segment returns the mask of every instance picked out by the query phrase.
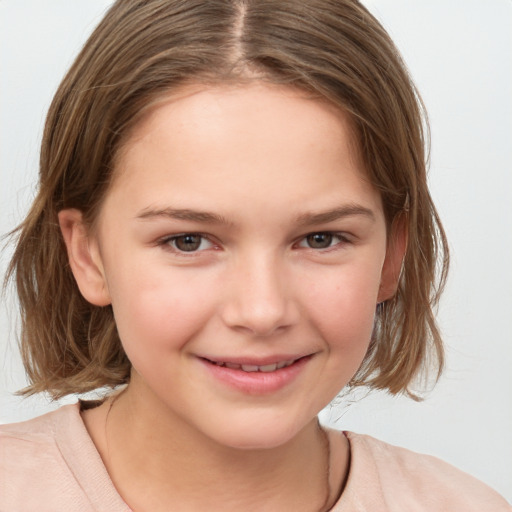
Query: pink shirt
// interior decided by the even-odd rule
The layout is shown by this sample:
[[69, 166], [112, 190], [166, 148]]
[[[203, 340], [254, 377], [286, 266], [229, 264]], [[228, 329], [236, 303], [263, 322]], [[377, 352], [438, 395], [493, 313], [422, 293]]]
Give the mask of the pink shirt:
[[[131, 512], [117, 492], [85, 427], [79, 411], [79, 404], [63, 406], [56, 411], [29, 421], [0, 427], [0, 512]], [[510, 512], [512, 508], [504, 499], [483, 483], [434, 457], [419, 454], [381, 442], [369, 436], [347, 433], [351, 449], [351, 464], [347, 485], [339, 501], [331, 510], [337, 512]]]

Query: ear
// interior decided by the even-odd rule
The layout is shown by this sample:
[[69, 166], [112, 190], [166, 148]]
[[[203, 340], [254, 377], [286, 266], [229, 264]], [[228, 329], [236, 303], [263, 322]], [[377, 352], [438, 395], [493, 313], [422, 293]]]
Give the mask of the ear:
[[385, 259], [382, 270], [381, 279], [377, 302], [381, 303], [393, 297], [397, 290], [403, 262], [407, 247], [408, 239], [407, 218], [405, 214], [398, 214], [392, 222], [391, 231], [388, 241]]
[[111, 303], [101, 257], [96, 239], [90, 236], [87, 228], [83, 221], [82, 213], [75, 209], [65, 209], [58, 213], [59, 224], [66, 245], [70, 267], [83, 297], [89, 302], [98, 306], [104, 306]]

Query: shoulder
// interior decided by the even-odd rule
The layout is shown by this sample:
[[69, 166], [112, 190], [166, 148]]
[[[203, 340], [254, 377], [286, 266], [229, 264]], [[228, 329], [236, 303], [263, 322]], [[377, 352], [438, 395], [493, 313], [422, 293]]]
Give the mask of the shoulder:
[[[65, 418], [74, 413], [73, 406], [66, 406], [54, 412], [24, 422], [0, 426], [0, 510], [19, 510], [21, 506], [29, 510], [36, 510], [39, 500], [55, 487], [57, 481], [66, 484], [67, 467], [58, 445], [56, 427], [59, 418]], [[29, 494], [26, 489], [31, 489]]]
[[4, 471], [13, 472], [22, 465], [27, 469], [29, 465], [22, 463], [26, 460], [25, 456], [39, 456], [43, 457], [52, 452], [55, 448], [55, 420], [56, 411], [30, 420], [18, 423], [0, 425], [0, 452], [2, 456], [0, 459], [0, 474]]
[[375, 482], [373, 491], [381, 496], [379, 498], [386, 507], [382, 510], [397, 511], [402, 510], [427, 511], [432, 512], [436, 511], [493, 512], [511, 512], [512, 508], [501, 496], [485, 484], [470, 475], [435, 457], [416, 453], [406, 449], [394, 446], [366, 435], [346, 433], [350, 443], [352, 456], [350, 477], [355, 491], [359, 484], [358, 480], [371, 475]]
[[28, 421], [0, 426], [0, 510], [17, 510], [42, 512], [60, 510], [88, 511], [97, 510], [96, 503], [116, 503], [109, 510], [127, 510], [126, 506], [118, 505], [120, 501], [110, 489], [108, 478], [98, 455], [81, 419], [79, 403], [62, 407], [55, 411]]
[[[79, 408], [79, 403], [71, 405], [63, 406], [56, 410], [43, 415], [23, 422], [0, 425], [0, 446], [4, 454], [5, 450], [23, 453], [38, 453], [41, 451], [51, 451], [56, 444], [61, 426], [65, 424], [65, 428], [76, 428], [81, 422]], [[3, 458], [0, 462], [3, 468], [7, 462]], [[12, 460], [7, 463], [12, 464]]]

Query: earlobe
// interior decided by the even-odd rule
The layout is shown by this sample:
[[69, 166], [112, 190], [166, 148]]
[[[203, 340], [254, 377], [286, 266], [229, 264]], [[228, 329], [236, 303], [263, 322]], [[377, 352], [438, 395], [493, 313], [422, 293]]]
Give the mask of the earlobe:
[[83, 221], [82, 213], [76, 209], [66, 209], [59, 212], [58, 217], [60, 227], [67, 250], [69, 263], [78, 286], [84, 298], [89, 302], [98, 306], [104, 306], [111, 303], [101, 258], [96, 240], [90, 237], [86, 226]]
[[397, 291], [403, 263], [407, 248], [408, 239], [407, 218], [405, 214], [399, 214], [393, 220], [381, 276], [381, 281], [377, 301], [379, 303], [383, 302], [393, 297]]

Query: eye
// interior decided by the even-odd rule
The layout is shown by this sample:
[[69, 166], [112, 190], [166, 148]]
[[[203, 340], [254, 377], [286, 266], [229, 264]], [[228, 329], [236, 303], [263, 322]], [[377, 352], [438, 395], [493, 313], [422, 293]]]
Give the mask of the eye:
[[161, 241], [162, 245], [166, 245], [178, 252], [199, 252], [210, 248], [214, 245], [207, 238], [202, 235], [195, 233], [186, 233], [166, 238]]
[[310, 234], [303, 238], [299, 243], [299, 247], [304, 247], [312, 249], [327, 249], [335, 246], [341, 243], [347, 243], [348, 239], [340, 234], [339, 233], [325, 232], [319, 232]]

